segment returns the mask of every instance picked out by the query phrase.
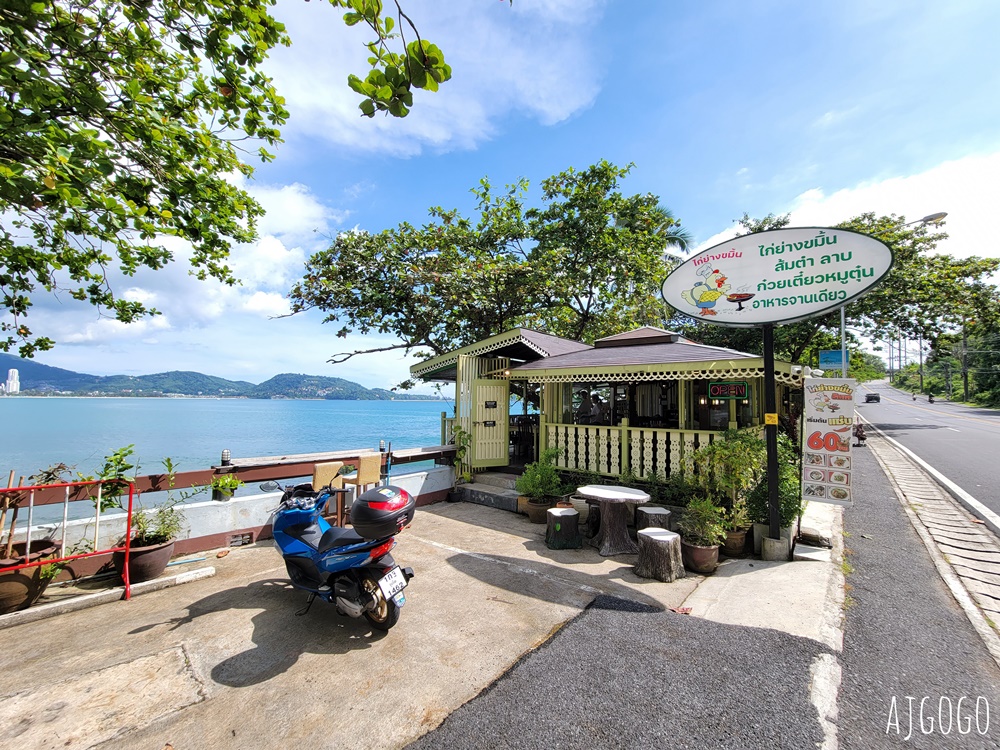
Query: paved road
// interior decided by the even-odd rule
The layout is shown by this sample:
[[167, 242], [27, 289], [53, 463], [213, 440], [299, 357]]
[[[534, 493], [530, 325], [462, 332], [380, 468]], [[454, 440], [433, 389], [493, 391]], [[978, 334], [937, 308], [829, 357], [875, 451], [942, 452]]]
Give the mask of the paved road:
[[924, 396], [914, 402], [910, 394], [896, 389], [883, 382], [863, 385], [862, 392], [873, 391], [881, 395], [881, 403], [859, 403], [858, 412], [889, 436], [901, 443], [996, 513], [1000, 513], [1000, 434], [1000, 412], [938, 400], [930, 405]]
[[[876, 748], [1000, 748], [1000, 670], [944, 583], [870, 449], [854, 449], [855, 505], [845, 512], [845, 557], [847, 565], [848, 604], [845, 617], [838, 730], [841, 750]], [[952, 726], [939, 727], [938, 712], [952, 717]], [[980, 723], [981, 735], [975, 725], [976, 701], [979, 697]], [[924, 725], [920, 726], [920, 702], [924, 697]], [[956, 704], [965, 695], [960, 719]], [[910, 697], [914, 698], [912, 721], [910, 715]]]
[[715, 623], [609, 598], [599, 599], [537, 651], [529, 653], [493, 685], [407, 749], [600, 747], [615, 748], [810, 748], [825, 739], [809, 694], [816, 663], [834, 657], [841, 671], [836, 740], [840, 749], [902, 748], [974, 750], [1000, 747], [1000, 668], [941, 579], [927, 551], [871, 451], [856, 450], [856, 504], [845, 512], [849, 603], [845, 614], [843, 651], [835, 654], [817, 642], [769, 630]]

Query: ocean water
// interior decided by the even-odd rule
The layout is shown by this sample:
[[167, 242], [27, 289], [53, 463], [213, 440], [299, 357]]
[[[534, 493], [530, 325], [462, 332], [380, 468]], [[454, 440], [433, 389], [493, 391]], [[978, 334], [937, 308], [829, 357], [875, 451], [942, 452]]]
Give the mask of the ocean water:
[[84, 474], [92, 474], [104, 464], [104, 457], [120, 447], [134, 444], [140, 474], [161, 472], [163, 457], [170, 457], [179, 471], [197, 470], [219, 464], [222, 450], [229, 449], [233, 458], [241, 458], [368, 448], [376, 450], [383, 439], [395, 449], [439, 445], [441, 412], [453, 413], [453, 404], [445, 401], [382, 401], [264, 400], [181, 398], [152, 398], [0, 397], [0, 481], [6, 482], [10, 470], [15, 470], [15, 480], [61, 462]]

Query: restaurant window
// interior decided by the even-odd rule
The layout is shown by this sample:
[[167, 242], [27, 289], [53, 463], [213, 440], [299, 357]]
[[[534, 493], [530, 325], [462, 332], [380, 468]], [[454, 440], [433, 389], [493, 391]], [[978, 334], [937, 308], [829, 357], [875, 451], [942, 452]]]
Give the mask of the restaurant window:
[[577, 383], [565, 386], [569, 391], [569, 402], [571, 410], [567, 422], [585, 425], [610, 425], [612, 421], [612, 414], [615, 401], [615, 389], [607, 384]]
[[636, 426], [646, 427], [675, 429], [679, 427], [679, 384], [677, 380], [660, 383], [645, 383], [637, 385], [635, 389], [635, 412]]
[[705, 380], [692, 381], [692, 401], [693, 429], [702, 430], [724, 430], [729, 427], [730, 415], [730, 399], [712, 398], [709, 392], [709, 381]]

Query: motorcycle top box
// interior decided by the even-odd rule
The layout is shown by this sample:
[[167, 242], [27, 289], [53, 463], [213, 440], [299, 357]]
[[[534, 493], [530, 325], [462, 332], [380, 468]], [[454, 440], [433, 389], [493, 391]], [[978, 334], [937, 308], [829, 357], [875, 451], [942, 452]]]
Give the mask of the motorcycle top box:
[[406, 525], [412, 521], [415, 510], [415, 498], [405, 490], [388, 484], [371, 490], [364, 493], [353, 502], [350, 512], [350, 520], [355, 532], [365, 539], [378, 539], [395, 535]]

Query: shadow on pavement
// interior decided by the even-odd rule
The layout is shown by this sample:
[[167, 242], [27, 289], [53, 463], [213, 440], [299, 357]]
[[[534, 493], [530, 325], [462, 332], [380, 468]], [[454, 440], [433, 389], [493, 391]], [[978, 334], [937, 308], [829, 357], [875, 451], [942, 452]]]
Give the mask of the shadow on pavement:
[[[632, 588], [614, 582], [613, 576], [621, 576], [617, 570], [608, 575], [604, 574], [596, 575], [538, 562], [530, 562], [516, 558], [487, 554], [460, 555], [448, 557], [446, 561], [457, 570], [491, 586], [547, 602], [574, 604], [581, 592], [590, 597], [597, 597], [603, 594], [630, 601], [649, 607], [654, 611], [663, 611], [663, 606], [656, 600]], [[559, 589], [575, 589], [574, 595], [560, 594]]]
[[305, 606], [307, 594], [292, 587], [287, 580], [265, 580], [253, 582], [244, 587], [223, 590], [188, 605], [188, 615], [164, 622], [148, 624], [129, 632], [135, 634], [163, 625], [170, 625], [171, 630], [181, 629], [200, 618], [225, 613], [234, 609], [254, 609], [261, 610], [250, 619], [253, 624], [252, 647], [224, 659], [212, 668], [211, 677], [215, 682], [232, 687], [245, 687], [265, 682], [291, 668], [303, 653], [328, 654], [344, 654], [355, 650], [368, 648], [387, 634], [372, 629], [363, 618], [354, 619], [337, 614], [333, 606], [317, 598], [305, 616], [295, 615]]

